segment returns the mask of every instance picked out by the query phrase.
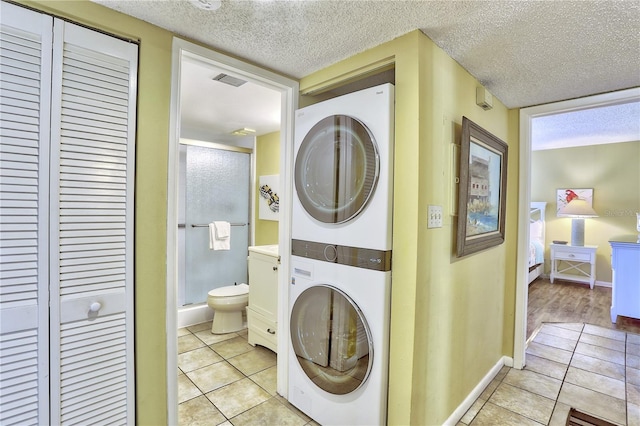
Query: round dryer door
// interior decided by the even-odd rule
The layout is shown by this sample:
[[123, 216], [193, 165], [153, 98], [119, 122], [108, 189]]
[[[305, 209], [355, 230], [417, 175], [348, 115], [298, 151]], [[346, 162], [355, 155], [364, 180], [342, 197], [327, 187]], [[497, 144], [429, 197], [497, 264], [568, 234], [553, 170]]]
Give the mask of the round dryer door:
[[332, 394], [343, 395], [355, 391], [368, 379], [373, 363], [373, 344], [370, 331], [362, 312], [352, 300], [343, 292], [333, 287], [325, 285], [318, 285], [307, 289], [300, 294], [292, 308], [290, 325], [292, 343], [297, 360], [302, 369], [310, 380], [323, 390]]
[[365, 125], [355, 118], [344, 115], [333, 115], [323, 119], [313, 126], [302, 141], [296, 157], [295, 166], [295, 184], [298, 197], [303, 207], [312, 217], [321, 222], [334, 224], [346, 222], [358, 215], [366, 205], [375, 190], [379, 173], [379, 156], [377, 147], [372, 135]]

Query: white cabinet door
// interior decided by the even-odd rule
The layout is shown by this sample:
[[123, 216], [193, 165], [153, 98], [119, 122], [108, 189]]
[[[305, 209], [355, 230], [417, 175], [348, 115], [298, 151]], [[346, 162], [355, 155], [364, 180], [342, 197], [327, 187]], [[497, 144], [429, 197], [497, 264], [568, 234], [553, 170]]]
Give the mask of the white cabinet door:
[[138, 45], [1, 1], [0, 130], [1, 134], [0, 209], [0, 277], [0, 424], [55, 424], [134, 423], [133, 258], [133, 212], [135, 117]]
[[63, 424], [81, 424], [100, 423], [133, 424], [134, 393], [133, 350], [133, 209], [135, 120], [137, 61], [137, 45], [56, 19], [54, 26], [52, 113], [51, 185], [51, 358], [51, 382], [52, 422]]
[[0, 424], [41, 425], [49, 422], [49, 384], [48, 253], [49, 231], [48, 177], [49, 171], [51, 58], [52, 18], [3, 2], [0, 5]]

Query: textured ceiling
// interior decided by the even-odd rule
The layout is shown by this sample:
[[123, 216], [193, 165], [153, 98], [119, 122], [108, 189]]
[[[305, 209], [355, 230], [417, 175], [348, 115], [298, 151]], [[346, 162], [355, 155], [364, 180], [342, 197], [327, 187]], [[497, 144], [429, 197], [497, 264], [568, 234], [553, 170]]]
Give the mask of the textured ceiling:
[[210, 46], [215, 49], [297, 79], [360, 52], [418, 28], [474, 76], [497, 98], [509, 108], [531, 106], [640, 86], [640, 0], [564, 1], [519, 1], [329, 0], [224, 0], [217, 11], [200, 10], [187, 0], [91, 0]]
[[580, 110], [534, 118], [532, 122], [532, 150], [542, 150], [601, 144], [640, 141], [640, 102], [634, 102]]
[[299, 1], [263, 0], [223, 0], [220, 9], [211, 12], [197, 9], [187, 0], [154, 1], [142, 0], [93, 0], [99, 3], [258, 64], [295, 78], [300, 78], [350, 56], [416, 29], [421, 30], [473, 75], [509, 108], [529, 106], [633, 87], [640, 86], [640, 1], [420, 1], [313, 0]]

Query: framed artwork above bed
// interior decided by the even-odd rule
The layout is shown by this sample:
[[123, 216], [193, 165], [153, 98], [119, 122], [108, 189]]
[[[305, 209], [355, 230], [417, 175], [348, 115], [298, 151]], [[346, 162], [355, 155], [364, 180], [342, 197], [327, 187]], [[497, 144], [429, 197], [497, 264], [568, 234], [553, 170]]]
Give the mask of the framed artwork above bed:
[[566, 206], [569, 202], [576, 198], [582, 199], [586, 201], [589, 206], [592, 207], [593, 199], [593, 188], [563, 188], [557, 189], [556, 204], [556, 212], [557, 216], [561, 217], [560, 210]]

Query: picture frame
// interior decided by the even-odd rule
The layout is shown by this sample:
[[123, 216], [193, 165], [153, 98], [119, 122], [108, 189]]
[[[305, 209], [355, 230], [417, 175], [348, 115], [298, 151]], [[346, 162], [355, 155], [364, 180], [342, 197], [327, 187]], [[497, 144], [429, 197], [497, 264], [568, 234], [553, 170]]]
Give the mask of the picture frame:
[[579, 198], [585, 200], [590, 207], [593, 207], [593, 188], [560, 188], [556, 190], [556, 211], [557, 217], [564, 217], [564, 215], [560, 213], [560, 210], [566, 206], [573, 198]]
[[265, 175], [259, 177], [259, 220], [279, 221], [279, 195], [280, 179], [279, 175]]
[[460, 153], [460, 169], [458, 201], [457, 246], [455, 251], [458, 258], [502, 244], [505, 238], [506, 191], [507, 183], [508, 147], [505, 142], [467, 118], [463, 116]]

